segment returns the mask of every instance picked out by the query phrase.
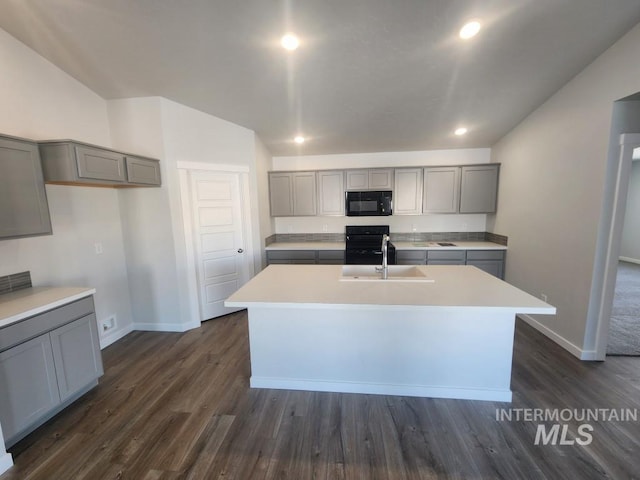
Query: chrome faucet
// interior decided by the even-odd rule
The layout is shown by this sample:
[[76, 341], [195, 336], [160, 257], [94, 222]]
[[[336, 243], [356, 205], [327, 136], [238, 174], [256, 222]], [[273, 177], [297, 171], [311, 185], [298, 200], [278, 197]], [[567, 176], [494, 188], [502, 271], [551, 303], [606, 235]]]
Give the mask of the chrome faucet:
[[382, 279], [388, 279], [388, 249], [389, 235], [384, 234], [382, 237], [382, 248], [381, 246], [383, 256], [382, 261], [382, 267], [381, 269]]

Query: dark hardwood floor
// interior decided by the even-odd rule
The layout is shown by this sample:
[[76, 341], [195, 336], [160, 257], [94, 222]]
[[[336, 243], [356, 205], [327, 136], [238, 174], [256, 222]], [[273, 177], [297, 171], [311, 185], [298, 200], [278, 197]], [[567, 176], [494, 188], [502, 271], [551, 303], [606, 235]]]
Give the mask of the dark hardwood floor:
[[[429, 479], [433, 478], [472, 479], [541, 479], [640, 478], [640, 424], [636, 422], [594, 421], [590, 445], [534, 445], [538, 421], [496, 421], [496, 409], [536, 408], [561, 409], [625, 408], [640, 409], [640, 359], [629, 357], [610, 358], [604, 363], [581, 362], [525, 324], [517, 321], [512, 387], [515, 399], [510, 403], [274, 390], [250, 390], [248, 384], [250, 371], [246, 313], [242, 312], [205, 323], [201, 328], [183, 334], [134, 332], [103, 351], [106, 372], [98, 387], [11, 449], [16, 464], [0, 480], [29, 479], [179, 479]], [[579, 421], [568, 421], [571, 440], [577, 437]]]

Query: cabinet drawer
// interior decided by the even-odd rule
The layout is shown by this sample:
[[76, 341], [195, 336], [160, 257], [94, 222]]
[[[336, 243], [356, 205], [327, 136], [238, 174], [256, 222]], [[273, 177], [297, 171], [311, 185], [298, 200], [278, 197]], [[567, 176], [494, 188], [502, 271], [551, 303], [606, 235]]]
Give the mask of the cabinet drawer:
[[316, 260], [316, 250], [278, 250], [276, 251], [267, 251], [267, 258], [270, 260]]
[[426, 251], [408, 250], [404, 250], [402, 251], [396, 251], [396, 260], [398, 264], [426, 264]]
[[93, 296], [90, 296], [38, 315], [34, 316], [13, 324], [0, 330], [0, 352], [13, 346], [35, 337], [77, 319], [85, 316], [94, 312]]
[[465, 265], [465, 260], [463, 259], [442, 259], [440, 260], [428, 260], [427, 263], [429, 265]]
[[345, 252], [342, 250], [319, 250], [318, 253], [318, 263], [327, 264], [343, 264], [344, 262]]
[[468, 250], [467, 253], [467, 260], [503, 260], [505, 256], [504, 250]]
[[435, 251], [431, 250], [427, 254], [428, 260], [460, 260], [464, 261], [466, 256], [466, 250], [439, 250]]

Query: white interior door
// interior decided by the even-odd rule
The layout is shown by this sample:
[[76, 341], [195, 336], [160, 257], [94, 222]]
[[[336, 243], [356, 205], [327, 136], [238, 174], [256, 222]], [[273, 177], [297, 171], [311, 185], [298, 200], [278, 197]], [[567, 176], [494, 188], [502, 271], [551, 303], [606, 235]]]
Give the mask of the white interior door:
[[241, 173], [197, 172], [191, 171], [190, 178], [191, 200], [195, 254], [201, 320], [206, 320], [233, 312], [239, 309], [225, 307], [223, 301], [250, 279], [252, 258], [246, 253], [249, 236], [245, 230], [245, 216], [242, 192]]

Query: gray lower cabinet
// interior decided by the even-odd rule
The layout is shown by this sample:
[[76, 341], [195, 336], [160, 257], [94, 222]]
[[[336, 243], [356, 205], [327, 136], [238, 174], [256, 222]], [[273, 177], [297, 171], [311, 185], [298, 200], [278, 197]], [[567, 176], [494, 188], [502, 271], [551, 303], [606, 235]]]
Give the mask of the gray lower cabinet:
[[271, 251], [267, 251], [267, 264], [315, 264], [317, 253], [315, 250], [275, 250]]
[[427, 265], [465, 265], [467, 251], [463, 250], [431, 250], [427, 252]]
[[505, 250], [412, 250], [399, 250], [395, 252], [397, 264], [410, 265], [452, 265], [473, 265], [501, 279], [504, 278]]
[[49, 183], [87, 185], [118, 187], [143, 186], [161, 186], [161, 181], [159, 160], [137, 156], [133, 156], [117, 151], [73, 141], [48, 141], [39, 143], [45, 182]]
[[423, 265], [427, 263], [427, 251], [423, 250], [396, 250], [396, 263], [400, 265]]
[[10, 325], [0, 330], [0, 421], [7, 446], [11, 446], [43, 423], [95, 385], [103, 372], [92, 296], [82, 299]]
[[15, 238], [51, 234], [52, 230], [38, 146], [35, 142], [11, 137], [0, 136], [0, 239]]
[[267, 265], [276, 264], [344, 264], [344, 250], [267, 250], [266, 254], [267, 260]]
[[20, 432], [25, 430], [53, 409], [60, 403], [60, 399], [53, 356], [51, 343], [49, 335], [43, 335], [0, 353], [0, 383], [2, 388], [0, 395], [0, 421], [7, 444]]
[[471, 250], [467, 252], [467, 265], [472, 265], [483, 270], [484, 271], [502, 279], [504, 278], [505, 258], [505, 250]]
[[345, 250], [319, 250], [317, 253], [317, 264], [336, 264], [340, 265], [344, 264], [345, 254]]

